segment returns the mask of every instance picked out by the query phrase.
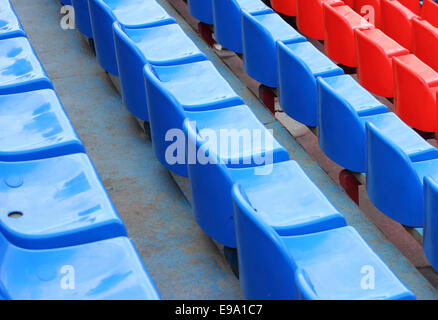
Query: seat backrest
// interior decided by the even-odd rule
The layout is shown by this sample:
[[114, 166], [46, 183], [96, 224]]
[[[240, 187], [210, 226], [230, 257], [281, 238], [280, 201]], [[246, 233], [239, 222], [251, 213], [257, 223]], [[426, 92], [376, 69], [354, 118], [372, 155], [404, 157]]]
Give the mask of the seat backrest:
[[[422, 198], [422, 190], [418, 190], [417, 186], [421, 185], [421, 181], [413, 168], [412, 163], [408, 156], [391, 140], [389, 134], [384, 134], [382, 130], [370, 122], [366, 122], [367, 138], [367, 156], [368, 160], [367, 167], [367, 193], [374, 205], [385, 214], [391, 218], [402, 224], [410, 226], [423, 226], [422, 208], [418, 208], [417, 200]], [[409, 188], [405, 187], [408, 183]]]
[[402, 4], [396, 0], [387, 0], [382, 2], [382, 30], [390, 37], [409, 50], [411, 50], [412, 46], [412, 42], [411, 21], [414, 17], [418, 16]]
[[413, 53], [424, 62], [436, 71], [438, 72], [438, 28], [435, 27], [428, 21], [417, 18], [414, 18], [412, 22], [413, 38]]
[[245, 296], [248, 299], [297, 299], [294, 282], [295, 275], [294, 274], [296, 267], [289, 255], [288, 250], [277, 233], [259, 217], [258, 213], [250, 204], [241, 187], [236, 183], [232, 190], [236, 228], [236, 234], [239, 264], [239, 270], [241, 286]]
[[438, 28], [438, 3], [432, 0], [423, 0], [423, 4], [422, 8], [421, 13], [422, 18], [426, 20], [430, 23], [437, 28]]
[[424, 199], [423, 203], [424, 207], [424, 221], [425, 219], [423, 234], [423, 249], [426, 256], [434, 269], [438, 271], [438, 214], [437, 216], [438, 208], [438, 184], [434, 177], [426, 176], [424, 179], [424, 191], [423, 193]]
[[414, 13], [418, 15], [421, 11], [421, 5], [419, 0], [398, 0], [400, 3]]
[[407, 124], [421, 130], [429, 132], [433, 132], [437, 129], [437, 112], [435, 103], [435, 99], [430, 88], [438, 86], [438, 73], [412, 54], [393, 58], [393, 63], [395, 98], [395, 113], [401, 117]]

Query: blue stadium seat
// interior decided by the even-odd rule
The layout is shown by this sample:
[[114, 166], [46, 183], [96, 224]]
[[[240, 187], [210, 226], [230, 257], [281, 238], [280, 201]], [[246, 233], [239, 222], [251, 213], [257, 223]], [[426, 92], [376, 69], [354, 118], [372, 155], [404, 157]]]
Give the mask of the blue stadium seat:
[[215, 40], [225, 48], [234, 52], [239, 53], [243, 53], [242, 42], [242, 18], [241, 11], [244, 10], [253, 15], [258, 14], [271, 12], [273, 11], [260, 0], [213, 0], [213, 9], [214, 31]]
[[279, 99], [282, 110], [294, 119], [308, 126], [317, 126], [317, 107], [318, 103], [316, 77], [329, 77], [343, 74], [343, 70], [340, 68], [310, 43], [306, 41], [297, 43], [285, 44], [277, 41], [278, 59], [279, 89]]
[[60, 0], [60, 3], [64, 5], [71, 5], [72, 1], [71, 3], [72, 0]]
[[91, 162], [86, 154], [80, 153], [71, 155], [38, 160], [19, 162], [0, 162], [0, 201], [2, 205], [0, 211], [0, 231], [8, 240], [16, 246], [33, 249], [48, 249], [76, 245], [126, 235], [125, 227], [112, 204]]
[[[188, 146], [196, 145], [196, 151], [200, 154], [207, 154], [206, 159], [189, 162], [188, 167], [192, 198], [192, 205], [195, 217], [201, 228], [211, 237], [223, 245], [230, 247], [236, 247], [231, 188], [235, 182], [241, 183], [247, 190], [252, 203], [278, 233], [286, 235], [293, 235], [325, 230], [345, 225], [345, 219], [313, 184], [296, 162], [290, 161], [286, 150], [279, 150], [273, 158], [250, 166], [238, 167], [230, 164], [230, 158], [221, 150], [214, 150], [206, 141], [210, 140], [204, 132], [215, 119], [208, 114], [216, 111], [208, 111], [202, 116], [210, 120], [206, 123], [190, 115], [184, 126], [188, 137]], [[255, 124], [243, 124], [238, 122], [245, 118], [241, 110], [235, 107], [221, 110], [230, 114], [230, 119], [228, 125], [218, 124], [224, 128], [235, 128], [239, 130], [246, 128], [257, 128]], [[243, 148], [251, 148], [251, 143], [243, 142], [239, 145]], [[248, 122], [250, 115], [245, 115]], [[264, 128], [259, 124], [258, 128]], [[236, 131], [234, 138], [238, 135]]]
[[174, 20], [168, 14], [156, 1], [152, 0], [89, 0], [89, 5], [92, 29], [97, 58], [99, 63], [104, 70], [113, 75], [118, 76], [117, 64], [115, 52], [113, 31], [112, 26], [116, 20], [124, 27], [143, 27], [164, 24]]
[[16, 15], [14, 10], [9, 1], [10, 0], [0, 0], [0, 39], [21, 36], [25, 37], [26, 35], [23, 29], [19, 20]]
[[438, 208], [438, 189], [437, 176], [432, 177], [427, 175], [424, 179], [424, 216], [423, 245], [423, 250], [427, 258], [434, 269], [438, 271], [438, 214], [437, 216]]
[[0, 94], [12, 93], [42, 89], [53, 89], [52, 84], [28, 41], [26, 37], [18, 37], [14, 38], [4, 39], [0, 40]]
[[0, 295], [6, 299], [23, 300], [40, 300], [53, 299], [74, 300], [79, 299], [96, 300], [118, 300], [141, 299], [154, 300], [161, 299], [133, 244], [127, 237], [120, 237], [86, 244], [55, 249], [33, 250], [18, 247], [8, 242], [6, 238], [0, 234], [0, 251], [6, 253], [0, 261]]
[[71, 0], [72, 2], [72, 6], [74, 7], [75, 17], [75, 24], [77, 29], [84, 35], [89, 38], [93, 38], [92, 30], [91, 26], [90, 13], [89, 9], [88, 0]]
[[244, 295], [248, 299], [262, 300], [266, 299], [341, 300], [364, 299], [415, 299], [413, 293], [408, 290], [366, 243], [353, 227], [344, 227], [305, 235], [287, 236], [280, 235], [264, 220], [270, 216], [271, 211], [261, 212], [249, 202], [242, 188], [235, 184], [232, 190], [235, 211], [236, 231], [239, 266], [239, 277]]
[[72, 126], [55, 92], [49, 89], [41, 90], [20, 93], [0, 95], [0, 139], [0, 161], [20, 161], [46, 158], [74, 153], [85, 153], [84, 147]]
[[141, 28], [132, 28], [122, 27], [119, 23], [115, 22], [113, 26], [114, 31], [116, 55], [122, 94], [124, 104], [129, 111], [138, 118], [145, 121], [149, 121], [143, 73], [143, 69], [146, 63], [154, 65], [172, 65], [202, 60], [206, 59], [205, 57], [191, 40], [176, 23], [170, 22], [167, 24], [153, 27]]
[[183, 176], [187, 176], [187, 169], [186, 164], [177, 163], [171, 164], [166, 161], [166, 152], [169, 146], [173, 144], [172, 138], [166, 140], [166, 137], [176, 132], [168, 130], [178, 130], [182, 134], [183, 122], [186, 117], [183, 111], [203, 111], [245, 104], [215, 68], [209, 60], [196, 62], [171, 66], [158, 66], [146, 65], [144, 69], [151, 134], [154, 150], [157, 157], [163, 165], [174, 173]]
[[189, 11], [192, 16], [198, 20], [207, 24], [213, 24], [213, 15], [212, 0], [187, 0], [188, 4]]
[[286, 44], [306, 41], [307, 40], [285, 21], [277, 13], [267, 13], [252, 15], [242, 10], [243, 54], [243, 59], [245, 71], [253, 78], [264, 85], [271, 87], [278, 87], [278, 76], [277, 55], [276, 42], [281, 41]]
[[376, 207], [385, 214], [396, 221], [406, 226], [413, 227], [423, 227], [424, 220], [423, 209], [423, 178], [427, 175], [438, 178], [438, 150], [427, 142], [397, 117], [393, 116], [392, 120], [387, 119], [381, 122], [367, 123], [367, 141], [368, 145], [367, 156], [368, 160], [367, 175], [367, 194]]
[[385, 123], [385, 121], [391, 122], [395, 115], [388, 112], [388, 108], [378, 101], [367, 91], [354, 80], [351, 76], [345, 75], [336, 76], [318, 79], [319, 118], [318, 133], [319, 145], [326, 155], [333, 161], [347, 169], [356, 172], [366, 172], [367, 161], [366, 150], [367, 149], [365, 124], [367, 121]]

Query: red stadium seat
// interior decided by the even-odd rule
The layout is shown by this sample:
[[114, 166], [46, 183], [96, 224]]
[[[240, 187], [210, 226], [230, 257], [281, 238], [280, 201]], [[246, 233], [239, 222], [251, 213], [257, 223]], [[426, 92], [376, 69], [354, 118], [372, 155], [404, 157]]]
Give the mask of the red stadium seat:
[[432, 0], [423, 0], [423, 4], [422, 8], [421, 13], [422, 18], [426, 20], [433, 25], [438, 28], [438, 3], [437, 3]]
[[412, 127], [427, 132], [435, 132], [438, 128], [438, 117], [436, 96], [438, 92], [438, 73], [428, 66], [414, 55], [410, 54], [408, 55], [393, 58], [395, 99], [395, 113], [406, 123]]
[[418, 16], [398, 1], [396, 0], [382, 0], [382, 30], [390, 37], [396, 41], [404, 47], [411, 51], [412, 49], [412, 19]]
[[418, 18], [414, 18], [412, 22], [413, 22], [413, 53], [424, 62], [436, 71], [438, 72], [438, 28], [435, 27], [427, 21]]
[[330, 5], [326, 3], [324, 4], [325, 34], [325, 52], [330, 58], [339, 63], [351, 67], [356, 67], [357, 65], [354, 30], [358, 28], [369, 29], [373, 29], [375, 25], [373, 25], [363, 18], [350, 7], [342, 4], [338, 4]]
[[282, 14], [289, 16], [296, 16], [296, 0], [271, 0], [271, 5], [273, 9]]
[[396, 56], [407, 55], [409, 51], [390, 38], [378, 29], [365, 30], [355, 29], [356, 40], [357, 58], [358, 66], [357, 73], [359, 83], [369, 91], [375, 94], [386, 97], [394, 97], [394, 91], [392, 57]]
[[354, 5], [354, 10], [358, 13], [368, 21], [376, 26], [376, 28], [381, 28], [381, 0], [355, 0]]
[[420, 15], [421, 11], [421, 5], [419, 0], [398, 0], [400, 3], [414, 13], [418, 15]]
[[347, 0], [343, 2], [340, 0], [296, 0], [296, 4], [297, 24], [299, 31], [305, 35], [311, 38], [319, 40], [324, 40], [324, 22], [323, 5], [324, 3], [333, 4], [342, 4], [344, 3], [348, 5], [353, 6], [353, 0]]

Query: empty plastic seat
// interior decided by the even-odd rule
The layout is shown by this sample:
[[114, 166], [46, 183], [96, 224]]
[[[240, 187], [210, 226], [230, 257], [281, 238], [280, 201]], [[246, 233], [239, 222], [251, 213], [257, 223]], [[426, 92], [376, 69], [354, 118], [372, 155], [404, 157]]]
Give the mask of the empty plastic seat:
[[376, 28], [381, 28], [381, 4], [382, 0], [355, 0], [354, 3], [354, 10], [372, 24], [374, 24]]
[[[199, 121], [195, 119], [198, 133], [186, 120], [186, 128], [188, 135], [188, 145], [195, 145], [197, 153], [207, 155], [205, 161], [198, 159], [188, 164], [194, 215], [201, 228], [211, 237], [223, 245], [230, 247], [235, 247], [235, 229], [231, 191], [232, 185], [236, 182], [241, 183], [247, 190], [248, 195], [256, 209], [279, 234], [287, 235], [309, 233], [345, 225], [345, 219], [313, 184], [295, 161], [290, 161], [287, 153], [283, 148], [282, 157], [270, 159], [266, 157], [266, 163], [238, 168], [230, 164], [229, 155], [225, 155], [223, 150], [218, 151], [206, 143], [208, 139], [204, 132], [208, 127], [203, 123], [199, 127]], [[223, 128], [249, 129], [254, 130], [248, 125], [253, 115], [244, 124], [238, 125], [239, 120], [235, 120], [235, 126], [229, 124]], [[240, 141], [241, 148], [247, 148], [251, 145]], [[241, 112], [235, 118], [242, 119]], [[259, 123], [258, 130], [264, 127]], [[230, 110], [230, 114], [239, 112]]]
[[328, 77], [343, 74], [342, 70], [309, 42], [305, 42], [286, 44], [278, 41], [279, 98], [280, 104], [283, 110], [292, 118], [308, 126], [317, 126], [317, 88], [316, 77]]
[[287, 23], [276, 13], [271, 13], [252, 15], [243, 10], [243, 59], [245, 71], [253, 78], [264, 85], [271, 87], [278, 87], [278, 72], [276, 46], [276, 41], [281, 41], [286, 44], [306, 41], [306, 39]]
[[437, 176], [426, 176], [424, 179], [424, 218], [425, 218], [423, 234], [423, 250], [427, 258], [435, 270], [438, 270], [438, 215], [436, 214], [438, 211], [438, 189]]
[[394, 57], [393, 59], [395, 90], [395, 111], [399, 117], [410, 126], [426, 132], [434, 132], [438, 130], [438, 112], [436, 104], [436, 94], [438, 91], [438, 73], [420, 60], [414, 55], [404, 55], [406, 56]]
[[336, 229], [303, 235], [285, 236], [280, 234], [266, 222], [265, 218], [270, 216], [271, 211], [260, 212], [248, 199], [243, 190], [236, 184], [232, 190], [235, 211], [237, 246], [239, 265], [239, 277], [243, 293], [247, 299], [263, 300], [268, 299], [337, 300], [370, 299], [415, 299], [413, 293], [403, 285], [387, 266], [375, 253], [352, 227], [341, 227]]
[[420, 59], [427, 64], [436, 71], [438, 72], [438, 28], [435, 27], [427, 21], [416, 18], [412, 19], [413, 37], [413, 53]]
[[114, 32], [118, 71], [119, 75], [123, 102], [126, 108], [136, 117], [144, 121], [149, 121], [143, 71], [145, 64], [149, 63], [153, 65], [172, 65], [196, 61], [205, 60], [206, 58], [191, 40], [176, 23], [173, 23], [151, 27], [141, 28], [130, 28], [120, 26], [116, 21], [113, 26]]
[[173, 143], [172, 134], [182, 134], [183, 122], [186, 116], [183, 111], [200, 111], [217, 109], [244, 104], [242, 100], [222, 77], [210, 61], [202, 61], [172, 66], [155, 66], [147, 65], [144, 69], [151, 134], [154, 150], [157, 157], [162, 164], [174, 173], [183, 176], [187, 176], [187, 167], [184, 159], [179, 163], [171, 163], [166, 158], [166, 154]]
[[[418, 15], [420, 14], [421, 10], [421, 5], [419, 0], [398, 0], [400, 3], [414, 13]], [[387, 0], [383, 0], [385, 1]]]
[[0, 94], [11, 93], [34, 90], [52, 88], [52, 84], [38, 59], [35, 54], [28, 40], [23, 37], [18, 37], [14, 38], [4, 39], [0, 40]]
[[346, 169], [356, 172], [366, 172], [366, 147], [367, 149], [365, 123], [368, 121], [379, 122], [391, 121], [395, 115], [388, 112], [387, 108], [373, 97], [370, 93], [359, 85], [351, 76], [345, 75], [318, 79], [319, 115], [318, 135], [319, 145], [326, 155], [332, 160]]
[[296, 16], [296, 1], [294, 0], [271, 0], [271, 5], [273, 9], [280, 13], [284, 15], [291, 16]]
[[212, 1], [214, 0], [187, 0], [189, 11], [192, 16], [198, 20], [207, 24], [213, 24], [213, 12]]
[[21, 162], [0, 162], [0, 201], [2, 205], [0, 211], [0, 229], [2, 234], [12, 243], [17, 246], [35, 249], [45, 249], [62, 247], [81, 244], [126, 235], [126, 231], [122, 221], [115, 210], [91, 162], [86, 154], [80, 153], [71, 155]]
[[385, 121], [381, 123], [367, 123], [367, 141], [368, 145], [367, 154], [368, 161], [367, 174], [367, 194], [376, 207], [386, 215], [398, 222], [409, 227], [422, 227], [424, 222], [423, 213], [423, 178], [427, 175], [438, 176], [438, 150], [431, 145], [399, 119], [393, 117], [392, 121]]
[[242, 17], [241, 11], [244, 10], [251, 14], [255, 14], [271, 12], [273, 11], [260, 0], [213, 0], [214, 35], [217, 42], [227, 49], [237, 53], [242, 53]]
[[15, 13], [9, 1], [10, 0], [0, 0], [0, 39], [21, 36], [26, 36], [25, 32], [24, 32], [20, 22]]
[[123, 27], [143, 27], [164, 24], [174, 20], [168, 14], [156, 1], [152, 0], [89, 0], [89, 6], [91, 22], [96, 52], [97, 58], [99, 63], [103, 69], [113, 75], [118, 76], [117, 63], [115, 53], [114, 40], [112, 26], [115, 21], [119, 22]]
[[407, 49], [411, 51], [412, 49], [412, 19], [418, 16], [402, 4], [396, 0], [386, 0], [382, 2], [382, 30], [391, 38]]
[[351, 67], [357, 67], [357, 59], [354, 30], [359, 28], [366, 29], [371, 29], [375, 27], [363, 18], [350, 7], [346, 5], [330, 5], [327, 3], [324, 4], [324, 14], [325, 38], [324, 46], [327, 56], [339, 63]]
[[89, 9], [88, 0], [71, 0], [74, 8], [75, 18], [75, 24], [77, 29], [84, 35], [89, 38], [93, 38], [92, 30], [91, 26], [90, 13]]
[[84, 147], [72, 126], [58, 98], [53, 90], [47, 89], [21, 93], [0, 95], [0, 139], [0, 161], [20, 161], [47, 158], [62, 155], [81, 152], [85, 153]]
[[343, 2], [339, 0], [296, 0], [297, 20], [297, 24], [299, 31], [305, 35], [314, 39], [320, 40], [324, 40], [324, 20], [323, 5], [324, 3], [331, 4], [341, 4], [343, 3], [347, 5], [353, 6], [353, 0], [347, 0]]
[[438, 28], [438, 3], [432, 0], [423, 0], [423, 6], [422, 4], [421, 14], [422, 18], [426, 20], [430, 23], [437, 28]]
[[151, 300], [160, 299], [159, 294], [132, 243], [127, 237], [121, 237], [75, 246], [66, 247], [57, 249], [31, 250], [15, 246], [8, 242], [0, 233], [0, 249], [4, 253], [0, 265], [0, 295], [8, 299], [20, 300], [57, 299], [69, 300], [73, 299], [100, 300], [137, 300], [146, 299]]
[[381, 30], [377, 29], [364, 30], [356, 29], [357, 65], [357, 75], [359, 83], [372, 93], [385, 97], [394, 97], [394, 83], [392, 57], [410, 54], [408, 50], [400, 45], [385, 34]]

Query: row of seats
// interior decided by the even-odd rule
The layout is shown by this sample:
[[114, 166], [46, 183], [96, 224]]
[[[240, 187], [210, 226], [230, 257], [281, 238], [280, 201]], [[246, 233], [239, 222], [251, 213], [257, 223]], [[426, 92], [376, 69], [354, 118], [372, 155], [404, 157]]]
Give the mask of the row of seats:
[[[278, 70], [279, 98], [282, 109], [293, 118], [305, 124], [318, 126], [318, 138], [321, 149], [335, 162], [352, 171], [366, 173], [368, 195], [377, 208], [390, 217], [402, 224], [413, 227], [424, 227], [424, 251], [434, 268], [438, 269], [438, 225], [435, 219], [434, 204], [438, 199], [436, 185], [438, 178], [437, 149], [428, 143], [358, 83], [350, 75], [344, 75], [340, 68], [309, 43], [303, 40], [288, 42], [300, 37], [296, 30], [272, 12], [268, 11], [251, 15], [245, 8], [250, 7], [248, 0], [241, 7], [238, 0], [213, 1], [213, 15], [217, 24], [224, 24], [233, 13], [229, 12], [220, 18], [215, 11], [218, 3], [233, 2], [233, 7], [242, 16], [241, 37], [245, 70], [259, 82], [265, 83], [260, 75], [268, 78], [273, 66]], [[252, 44], [258, 43], [258, 47], [247, 48], [255, 55], [276, 50], [276, 54], [266, 55], [251, 65], [258, 68], [258, 74], [247, 67], [252, 56], [246, 57], [245, 50], [249, 37]], [[414, 55], [406, 55], [393, 60], [401, 66], [395, 70], [402, 70], [405, 63], [418, 61]], [[425, 102], [409, 99], [413, 106], [421, 108]], [[434, 74], [429, 72], [428, 86], [434, 87]], [[262, 6], [261, 0], [253, 0], [252, 7]], [[400, 84], [406, 91], [413, 84], [408, 82]], [[413, 70], [425, 67], [418, 63]], [[214, 25], [215, 32], [221, 27]], [[215, 37], [222, 46], [221, 38]], [[429, 117], [433, 118], [436, 114], [430, 114]]]
[[[248, 299], [409, 299], [416, 298], [386, 266], [353, 228], [346, 226], [346, 220], [313, 183], [295, 161], [290, 160], [287, 150], [280, 145], [207, 59], [159, 4], [152, 0], [89, 0], [90, 18], [98, 60], [105, 71], [119, 75], [123, 101], [129, 111], [141, 120], [149, 122], [153, 147], [157, 157], [165, 167], [175, 174], [189, 177], [194, 215], [201, 228], [213, 239], [226, 246], [238, 248], [240, 281], [245, 295]], [[232, 150], [212, 147], [215, 138], [224, 130], [233, 130], [230, 139], [238, 138], [238, 148]], [[376, 287], [372, 291], [361, 285], [361, 269], [365, 264], [375, 271]], [[205, 1], [199, 1], [196, 9], [201, 13], [209, 9]], [[240, 132], [257, 132], [262, 141], [251, 135], [248, 141]], [[98, 59], [103, 56], [115, 57], [117, 72], [108, 59]], [[176, 142], [183, 138], [184, 147], [181, 151]], [[277, 15], [268, 10], [274, 19]]]
[[[438, 48], [438, 4], [431, 0], [424, 1], [421, 7], [419, 1], [398, 1], [394, 0], [362, 1], [351, 2], [310, 0], [306, 2], [308, 7], [304, 10], [297, 12], [297, 24], [301, 32], [310, 37], [324, 40], [326, 54], [332, 59], [337, 62], [350, 67], [357, 67], [358, 82], [372, 93], [389, 98], [395, 97], [395, 112], [410, 126], [425, 132], [433, 132], [438, 130], [438, 115], [436, 111], [436, 93], [438, 85], [435, 81], [438, 76], [438, 57], [435, 53]], [[309, 26], [315, 27], [316, 24], [320, 33], [324, 33], [324, 37], [318, 37], [315, 33], [308, 30]], [[361, 14], [370, 20], [370, 9], [379, 19], [373, 21], [375, 26], [360, 15]], [[303, 23], [316, 16], [321, 17], [314, 23]], [[417, 105], [421, 105], [422, 111], [418, 112]], [[298, 9], [303, 5], [297, 0]], [[416, 55], [408, 56], [411, 52]]]
[[8, 0], [0, 0], [0, 204], [0, 271], [0, 299], [158, 299], [159, 295], [132, 243], [129, 239], [124, 225], [106, 192], [91, 161], [87, 155], [84, 146], [75, 131], [46, 73], [32, 48], [14, 11]]

